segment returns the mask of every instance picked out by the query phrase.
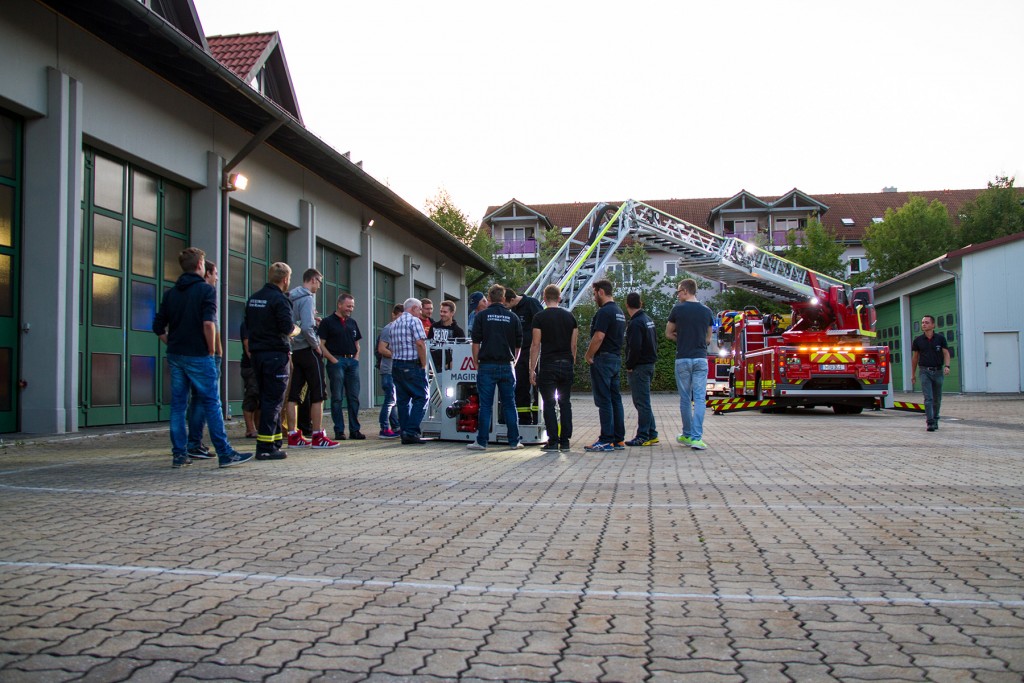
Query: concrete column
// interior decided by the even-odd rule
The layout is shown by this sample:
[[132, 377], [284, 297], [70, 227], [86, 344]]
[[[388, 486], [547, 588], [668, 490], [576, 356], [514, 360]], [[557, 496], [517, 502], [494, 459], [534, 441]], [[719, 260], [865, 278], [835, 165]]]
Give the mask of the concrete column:
[[[316, 229], [316, 220], [315, 205], [305, 200], [299, 200], [299, 229], [287, 232], [287, 252], [288, 264], [293, 270], [291, 281], [293, 287], [302, 285], [302, 274], [305, 270], [315, 267]], [[333, 312], [332, 308], [325, 313]]]
[[206, 186], [192, 191], [190, 205], [190, 245], [202, 249], [217, 265], [220, 274], [225, 283], [228, 266], [226, 262], [226, 245], [222, 244], [222, 194], [220, 187], [224, 160], [213, 152], [207, 151], [207, 169]]
[[401, 276], [396, 277], [396, 303], [404, 303], [405, 300], [413, 296], [415, 283], [414, 278], [415, 272], [412, 267], [412, 256], [407, 254], [403, 256], [403, 268]]
[[28, 383], [19, 398], [22, 431], [30, 433], [62, 433], [78, 431], [78, 411], [80, 263], [82, 174], [82, 110], [84, 94], [82, 84], [53, 68], [47, 70], [47, 117], [28, 121], [25, 127], [25, 143], [23, 237], [21, 252], [23, 333], [21, 343], [21, 378]]

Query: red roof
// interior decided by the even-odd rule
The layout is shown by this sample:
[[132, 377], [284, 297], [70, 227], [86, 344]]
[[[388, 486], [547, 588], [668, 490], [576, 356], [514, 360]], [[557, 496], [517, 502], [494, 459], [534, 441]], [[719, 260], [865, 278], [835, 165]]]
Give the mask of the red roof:
[[247, 80], [252, 77], [254, 69], [262, 62], [268, 47], [273, 43], [277, 34], [272, 33], [254, 33], [207, 37], [211, 54], [220, 62], [242, 79]]
[[[832, 230], [840, 241], [860, 241], [874, 218], [883, 218], [887, 208], [898, 209], [908, 202], [911, 196], [921, 196], [930, 202], [937, 199], [945, 205], [954, 223], [963, 206], [977, 197], [984, 189], [936, 191], [816, 194], [804, 193], [830, 208], [820, 219], [823, 224]], [[647, 204], [701, 227], [707, 227], [712, 209], [728, 201], [731, 197], [717, 198], [646, 200]], [[519, 202], [544, 215], [557, 227], [576, 227], [597, 203], [533, 204]], [[757, 197], [770, 203], [785, 195]], [[492, 205], [485, 212], [485, 216], [501, 207]], [[842, 219], [853, 219], [853, 225], [845, 225]]]

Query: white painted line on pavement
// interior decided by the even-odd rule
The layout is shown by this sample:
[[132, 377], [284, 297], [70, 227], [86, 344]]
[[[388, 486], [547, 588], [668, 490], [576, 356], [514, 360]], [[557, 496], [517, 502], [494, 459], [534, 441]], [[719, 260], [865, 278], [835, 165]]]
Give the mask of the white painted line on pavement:
[[506, 587], [490, 585], [454, 584], [400, 581], [347, 579], [332, 577], [234, 572], [185, 568], [48, 562], [0, 561], [0, 568], [48, 570], [120, 572], [189, 576], [246, 581], [295, 583], [375, 588], [450, 592], [480, 594], [500, 594], [530, 596], [565, 596], [664, 600], [763, 603], [861, 604], [866, 605], [901, 606], [1024, 608], [1024, 600], [998, 600], [967, 598], [935, 598], [868, 596], [853, 597], [840, 595], [818, 596], [797, 596], [781, 594], [737, 594], [640, 591], [592, 590], [584, 588]]

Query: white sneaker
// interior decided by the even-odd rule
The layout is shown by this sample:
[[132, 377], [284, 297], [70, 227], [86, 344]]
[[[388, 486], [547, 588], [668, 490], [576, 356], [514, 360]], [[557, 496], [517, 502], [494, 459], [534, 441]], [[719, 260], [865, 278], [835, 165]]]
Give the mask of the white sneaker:
[[524, 445], [521, 440], [514, 445], [510, 445], [508, 450], [517, 450], [525, 448], [524, 447]]
[[475, 441], [467, 445], [467, 450], [482, 451], [486, 450], [486, 446], [482, 445]]

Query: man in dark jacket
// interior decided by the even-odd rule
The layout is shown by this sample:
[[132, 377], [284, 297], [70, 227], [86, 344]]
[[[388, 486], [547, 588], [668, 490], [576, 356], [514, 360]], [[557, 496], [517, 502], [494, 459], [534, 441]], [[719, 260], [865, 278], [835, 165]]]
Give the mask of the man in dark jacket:
[[281, 413], [289, 378], [290, 346], [289, 338], [298, 332], [294, 323], [292, 304], [286, 294], [290, 283], [291, 268], [286, 263], [276, 262], [268, 268], [268, 283], [248, 299], [245, 312], [245, 323], [249, 333], [249, 350], [254, 372], [260, 387], [260, 417], [257, 432], [256, 460], [278, 460], [286, 458], [286, 453], [280, 449], [283, 438], [281, 426]]
[[519, 318], [523, 331], [523, 347], [515, 367], [516, 385], [516, 404], [520, 424], [535, 425], [539, 422], [539, 408], [536, 389], [531, 382], [529, 361], [533, 335], [533, 318], [545, 308], [538, 299], [525, 295], [518, 295], [512, 288], [505, 288], [505, 305]]
[[493, 284], [488, 293], [491, 305], [476, 316], [471, 334], [473, 359], [477, 372], [477, 388], [480, 406], [476, 441], [466, 446], [470, 450], [485, 450], [488, 444], [495, 390], [498, 390], [505, 417], [509, 449], [522, 449], [523, 445], [520, 440], [515, 399], [516, 378], [513, 369], [523, 344], [523, 330], [518, 316], [505, 307], [505, 287]]
[[230, 467], [250, 461], [254, 455], [238, 453], [230, 445], [225, 431], [218, 385], [216, 325], [217, 309], [215, 289], [205, 281], [205, 252], [191, 246], [179, 253], [179, 262], [182, 272], [174, 287], [165, 293], [159, 310], [154, 319], [152, 329], [167, 346], [167, 356], [171, 377], [171, 402], [170, 435], [172, 447], [172, 468], [180, 468], [192, 463], [187, 453], [186, 409], [192, 387], [208, 422], [211, 440], [216, 449], [220, 467]]
[[652, 446], [659, 442], [653, 411], [651, 405], [651, 387], [657, 356], [657, 341], [654, 321], [645, 313], [640, 293], [630, 292], [626, 299], [626, 310], [629, 320], [627, 325], [625, 342], [626, 350], [625, 365], [633, 404], [638, 414], [638, 425], [635, 437], [625, 443], [629, 446]]

